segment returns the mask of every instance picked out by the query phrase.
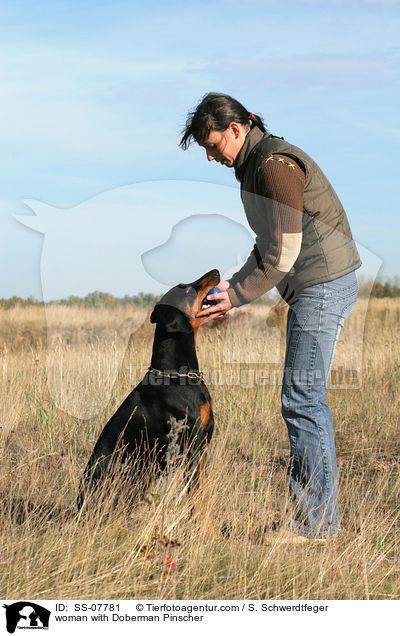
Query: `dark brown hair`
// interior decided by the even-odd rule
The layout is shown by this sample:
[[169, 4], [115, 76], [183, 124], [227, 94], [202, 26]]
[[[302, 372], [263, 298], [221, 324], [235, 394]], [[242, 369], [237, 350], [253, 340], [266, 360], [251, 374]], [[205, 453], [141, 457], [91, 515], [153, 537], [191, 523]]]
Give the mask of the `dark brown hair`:
[[257, 126], [262, 132], [267, 133], [262, 117], [251, 113], [239, 102], [228, 95], [220, 93], [210, 92], [205, 95], [194, 111], [189, 112], [181, 141], [179, 145], [185, 150], [188, 148], [192, 140], [200, 144], [205, 140], [211, 130], [222, 131], [226, 130], [233, 121], [243, 125], [247, 125], [252, 127]]

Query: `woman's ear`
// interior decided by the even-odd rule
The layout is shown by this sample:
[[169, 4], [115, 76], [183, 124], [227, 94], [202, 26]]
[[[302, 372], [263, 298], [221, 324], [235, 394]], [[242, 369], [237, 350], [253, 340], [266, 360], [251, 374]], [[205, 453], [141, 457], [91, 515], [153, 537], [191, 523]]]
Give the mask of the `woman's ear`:
[[239, 136], [241, 131], [240, 130], [240, 125], [236, 122], [234, 121], [229, 124], [229, 127], [236, 140]]

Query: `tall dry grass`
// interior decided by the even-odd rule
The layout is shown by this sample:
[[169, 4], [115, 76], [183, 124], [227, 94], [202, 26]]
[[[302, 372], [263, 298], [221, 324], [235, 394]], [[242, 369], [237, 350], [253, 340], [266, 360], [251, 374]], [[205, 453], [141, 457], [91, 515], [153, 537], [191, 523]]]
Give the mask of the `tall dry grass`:
[[[153, 482], [146, 499], [133, 508], [112, 504], [114, 491], [128, 489], [121, 472], [105, 484], [102, 502], [77, 515], [73, 509], [79, 480], [100, 429], [130, 389], [135, 376], [149, 364], [153, 330], [144, 312], [133, 308], [112, 311], [59, 308], [59, 315], [53, 316], [51, 338], [55, 338], [65, 365], [58, 377], [50, 363], [44, 310], [38, 307], [3, 311], [0, 317], [1, 356], [0, 439], [1, 564], [0, 598], [83, 598], [104, 599], [147, 598], [233, 599], [237, 598], [312, 599], [394, 599], [400, 597], [399, 397], [400, 393], [399, 300], [371, 300], [364, 325], [366, 301], [360, 299], [341, 336], [334, 368], [358, 369], [362, 385], [355, 389], [331, 388], [328, 400], [334, 415], [340, 480], [341, 530], [338, 538], [323, 545], [267, 545], [262, 542], [265, 530], [284, 513], [287, 502], [285, 474], [288, 457], [287, 433], [280, 415], [279, 384], [284, 346], [283, 316], [262, 304], [233, 314], [228, 326], [201, 330], [198, 340], [200, 366], [206, 370], [214, 404], [216, 425], [207, 468], [210, 502], [215, 525], [228, 531], [214, 538], [207, 537], [189, 516], [190, 506], [180, 466], [174, 473]], [[96, 417], [83, 419], [75, 414], [80, 397], [88, 405], [87, 386], [96, 367], [106, 375], [111, 397]], [[65, 376], [70, 387], [63, 411], [57, 405], [57, 401]], [[93, 396], [92, 413], [103, 407], [102, 395]], [[56, 376], [49, 384], [48, 372]], [[266, 366], [274, 372], [262, 374]]]

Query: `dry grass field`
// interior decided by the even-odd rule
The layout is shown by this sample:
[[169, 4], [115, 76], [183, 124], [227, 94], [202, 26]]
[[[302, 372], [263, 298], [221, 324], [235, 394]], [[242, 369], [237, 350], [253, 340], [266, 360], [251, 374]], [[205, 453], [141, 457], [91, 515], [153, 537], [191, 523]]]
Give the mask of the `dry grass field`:
[[0, 311], [1, 384], [0, 409], [0, 504], [1, 546], [0, 597], [12, 599], [148, 599], [400, 599], [400, 479], [399, 475], [400, 299], [371, 299], [360, 299], [342, 334], [334, 363], [335, 381], [327, 396], [334, 415], [340, 481], [341, 531], [339, 537], [322, 545], [265, 545], [263, 533], [284, 514], [287, 501], [286, 476], [288, 445], [286, 430], [280, 414], [279, 381], [283, 359], [282, 315], [271, 316], [269, 305], [258, 304], [232, 314], [228, 325], [202, 329], [198, 338], [199, 359], [213, 397], [216, 425], [207, 467], [209, 496], [215, 526], [229, 529], [225, 536], [207, 537], [189, 516], [190, 502], [185, 489], [181, 469], [152, 483], [146, 499], [133, 508], [112, 505], [114, 489], [126, 489], [121, 471], [104, 488], [103, 503], [79, 515], [73, 512], [80, 476], [102, 426], [150, 362], [153, 329], [146, 310], [131, 307], [110, 310], [52, 307], [47, 334], [44, 309], [37, 306]]

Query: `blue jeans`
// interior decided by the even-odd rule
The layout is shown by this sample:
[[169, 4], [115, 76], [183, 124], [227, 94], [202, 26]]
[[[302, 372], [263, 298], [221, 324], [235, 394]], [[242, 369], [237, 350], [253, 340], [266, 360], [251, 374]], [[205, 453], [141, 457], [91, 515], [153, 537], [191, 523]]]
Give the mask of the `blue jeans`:
[[325, 401], [329, 374], [331, 369], [336, 343], [340, 332], [356, 301], [358, 288], [355, 273], [352, 272], [333, 281], [319, 284], [304, 289], [290, 306], [287, 319], [287, 335], [285, 365], [282, 390], [282, 415], [287, 425], [290, 443], [290, 462], [288, 470], [289, 491], [294, 505], [289, 524], [289, 528], [302, 535], [315, 538], [322, 538], [335, 535], [339, 527], [339, 517], [336, 456], [331, 412]]

